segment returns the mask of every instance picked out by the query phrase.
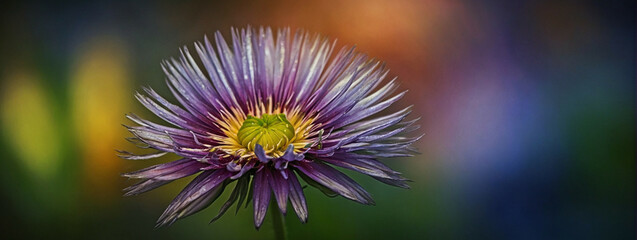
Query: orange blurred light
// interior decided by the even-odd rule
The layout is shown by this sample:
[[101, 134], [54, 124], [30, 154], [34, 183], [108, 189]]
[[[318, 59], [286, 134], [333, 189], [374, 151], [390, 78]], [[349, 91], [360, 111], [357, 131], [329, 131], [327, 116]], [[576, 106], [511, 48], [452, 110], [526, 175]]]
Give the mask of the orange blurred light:
[[114, 150], [122, 147], [122, 140], [126, 133], [125, 129], [119, 124], [122, 120], [122, 114], [129, 110], [130, 100], [132, 95], [129, 91], [130, 72], [127, 67], [128, 59], [124, 46], [113, 36], [104, 36], [96, 38], [78, 49], [74, 66], [71, 72], [71, 100], [73, 121], [77, 140], [82, 153], [83, 173], [88, 194], [98, 199], [107, 200], [119, 195], [118, 183], [122, 160], [116, 157]]

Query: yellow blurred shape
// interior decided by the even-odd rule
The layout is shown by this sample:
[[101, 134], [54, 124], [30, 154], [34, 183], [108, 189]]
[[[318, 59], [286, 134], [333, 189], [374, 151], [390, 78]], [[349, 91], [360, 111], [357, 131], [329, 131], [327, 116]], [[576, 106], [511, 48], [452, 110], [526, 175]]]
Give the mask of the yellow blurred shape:
[[60, 154], [61, 145], [59, 131], [53, 115], [51, 103], [45, 91], [32, 71], [24, 70], [16, 70], [6, 76], [3, 88], [1, 112], [3, 133], [9, 146], [13, 148], [17, 156], [35, 178], [41, 180], [46, 180], [53, 176], [57, 170]]
[[130, 75], [127, 67], [128, 57], [124, 48], [120, 42], [112, 36], [102, 36], [96, 38], [78, 49], [74, 67], [71, 73], [71, 98], [73, 125], [78, 143], [82, 153], [84, 183], [88, 194], [99, 199], [106, 200], [114, 196], [119, 196], [120, 192], [116, 183], [120, 180], [122, 160], [116, 157], [114, 150], [122, 148], [122, 141], [126, 135], [126, 131], [121, 125], [124, 113], [128, 111], [129, 103], [132, 96], [129, 89], [129, 84]]

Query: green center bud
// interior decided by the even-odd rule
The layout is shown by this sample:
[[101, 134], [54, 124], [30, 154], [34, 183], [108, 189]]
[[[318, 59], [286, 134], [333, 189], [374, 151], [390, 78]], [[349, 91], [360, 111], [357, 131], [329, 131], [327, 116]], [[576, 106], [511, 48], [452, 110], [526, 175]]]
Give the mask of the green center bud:
[[239, 143], [250, 151], [253, 151], [256, 144], [260, 144], [266, 151], [271, 150], [285, 149], [287, 145], [295, 135], [294, 127], [292, 125], [286, 118], [285, 114], [264, 114], [259, 118], [250, 116], [244, 121], [237, 134]]

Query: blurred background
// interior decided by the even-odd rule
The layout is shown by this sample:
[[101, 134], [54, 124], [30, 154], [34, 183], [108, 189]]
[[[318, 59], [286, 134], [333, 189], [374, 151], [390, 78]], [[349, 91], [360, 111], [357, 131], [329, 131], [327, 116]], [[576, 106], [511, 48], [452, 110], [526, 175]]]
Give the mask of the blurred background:
[[151, 86], [164, 95], [169, 95], [159, 61], [179, 55], [179, 49], [219, 30], [228, 37], [230, 27], [263, 26], [300, 28], [338, 39], [339, 46], [356, 44], [359, 50], [386, 62], [408, 93], [393, 109], [415, 104], [413, 117], [422, 116], [420, 123], [426, 136], [416, 144], [422, 153], [416, 157], [384, 161], [413, 180], [411, 191], [390, 187], [358, 174], [350, 174], [374, 196], [378, 206], [365, 206], [340, 198], [327, 198], [314, 188], [306, 190], [310, 215], [309, 223], [301, 224], [293, 213], [286, 216], [290, 239], [635, 239], [635, 3], [631, 1], [487, 1], [383, 1], [379, 0], [317, 1], [274, 0], [213, 2], [183, 1], [70, 1], [62, 3], [27, 1], [4, 3], [0, 11], [0, 162], [0, 231], [5, 239], [49, 238], [142, 239], [268, 239], [273, 236], [268, 217], [260, 232], [253, 228], [251, 207], [208, 225], [222, 202], [166, 228], [154, 229], [154, 221], [189, 179], [183, 179], [138, 197], [122, 197], [121, 189], [132, 183], [118, 174], [176, 158], [171, 156], [145, 162], [132, 162], [116, 158], [114, 148], [141, 152], [123, 139], [130, 136], [120, 124], [131, 124], [123, 116], [130, 111], [157, 120], [132, 97], [143, 86]]

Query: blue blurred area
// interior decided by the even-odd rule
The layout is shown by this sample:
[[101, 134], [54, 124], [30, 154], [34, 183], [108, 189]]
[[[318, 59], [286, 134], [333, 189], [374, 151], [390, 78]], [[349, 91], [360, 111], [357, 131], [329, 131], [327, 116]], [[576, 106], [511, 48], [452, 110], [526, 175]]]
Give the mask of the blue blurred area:
[[[114, 2], [98, 1], [55, 3], [32, 1], [7, 3], [1, 10], [0, 47], [4, 57], [0, 59], [0, 169], [0, 206], [3, 211], [0, 228], [6, 238], [92, 238], [103, 239], [176, 238], [269, 239], [273, 235], [266, 225], [259, 231], [253, 230], [251, 206], [236, 215], [228, 214], [212, 225], [205, 224], [216, 214], [219, 203], [170, 227], [153, 230], [154, 221], [188, 180], [182, 180], [142, 196], [123, 198], [119, 189], [131, 184], [118, 175], [153, 163], [118, 160], [113, 149], [136, 150], [123, 139], [129, 136], [119, 124], [130, 124], [122, 115], [130, 111], [152, 119], [151, 114], [134, 101], [133, 92], [150, 85], [163, 95], [169, 95], [159, 63], [177, 55], [179, 47], [197, 42], [219, 30], [226, 34], [231, 27], [262, 26], [302, 28], [338, 39], [341, 46], [357, 44], [359, 50], [386, 62], [408, 93], [393, 109], [414, 105], [413, 117], [422, 116], [420, 130], [427, 135], [416, 145], [423, 154], [409, 159], [386, 159], [386, 163], [414, 181], [410, 190], [396, 189], [355, 174], [350, 174], [373, 194], [378, 206], [362, 206], [341, 198], [327, 198], [313, 188], [306, 190], [311, 220], [301, 225], [293, 214], [286, 217], [291, 239], [635, 239], [635, 52], [635, 2], [629, 1], [394, 1], [371, 0], [298, 2], [289, 0], [247, 2], [159, 1]], [[161, 161], [176, 159], [168, 156]]]

